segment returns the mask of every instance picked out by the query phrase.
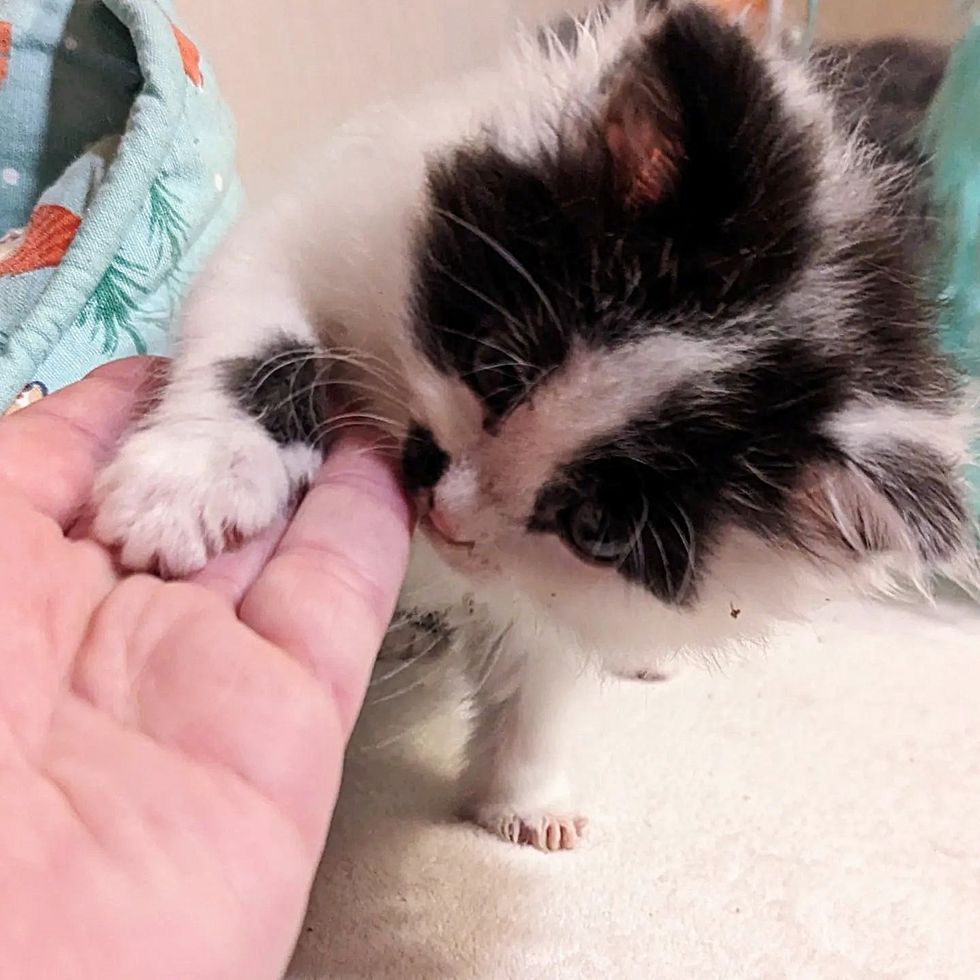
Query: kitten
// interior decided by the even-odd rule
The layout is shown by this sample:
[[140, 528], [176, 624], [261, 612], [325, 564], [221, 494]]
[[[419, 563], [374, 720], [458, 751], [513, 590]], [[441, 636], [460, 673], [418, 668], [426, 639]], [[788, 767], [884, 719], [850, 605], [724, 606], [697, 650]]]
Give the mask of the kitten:
[[550, 850], [575, 846], [585, 825], [565, 796], [563, 751], [580, 669], [652, 669], [662, 655], [761, 637], [775, 620], [804, 612], [830, 594], [946, 574], [969, 576], [976, 559], [962, 481], [968, 436], [958, 379], [939, 352], [922, 257], [925, 227], [908, 159], [876, 148], [861, 102], [837, 103], [834, 87], [847, 82], [846, 52], [809, 66], [696, 2], [627, 2], [591, 16], [568, 43], [527, 41], [503, 64], [405, 108], [376, 110], [332, 137], [267, 208], [248, 217], [223, 245], [186, 305], [168, 387], [97, 483], [97, 532], [129, 565], [182, 576], [199, 568], [233, 535], [252, 535], [273, 520], [318, 467], [340, 412], [372, 415], [401, 441], [404, 478], [422, 514], [402, 604], [407, 616], [432, 625], [474, 664], [474, 719], [462, 787], [465, 814], [506, 839]]

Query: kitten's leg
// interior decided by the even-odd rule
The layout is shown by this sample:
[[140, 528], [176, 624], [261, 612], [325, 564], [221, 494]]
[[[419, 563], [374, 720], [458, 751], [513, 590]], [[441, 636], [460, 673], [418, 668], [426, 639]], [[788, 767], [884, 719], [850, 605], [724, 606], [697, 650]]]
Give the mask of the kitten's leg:
[[314, 334], [288, 277], [278, 275], [263, 263], [261, 253], [252, 248], [242, 260], [231, 251], [214, 262], [190, 298], [182, 317], [179, 347], [160, 398], [123, 444], [116, 458], [99, 477], [95, 490], [95, 534], [106, 543], [119, 546], [122, 563], [133, 569], [155, 569], [170, 575], [184, 575], [196, 570], [227, 544], [262, 530], [283, 511], [296, 487], [311, 476], [322, 458], [316, 439], [319, 361], [314, 354]]
[[489, 663], [474, 669], [474, 723], [467, 749], [463, 788], [463, 815], [503, 839], [549, 851], [575, 848], [583, 835], [586, 820], [566, 807], [566, 769], [569, 729], [574, 719], [575, 690], [580, 672], [578, 661], [568, 653], [531, 655], [512, 648], [512, 638], [504, 637], [498, 650], [490, 654]]

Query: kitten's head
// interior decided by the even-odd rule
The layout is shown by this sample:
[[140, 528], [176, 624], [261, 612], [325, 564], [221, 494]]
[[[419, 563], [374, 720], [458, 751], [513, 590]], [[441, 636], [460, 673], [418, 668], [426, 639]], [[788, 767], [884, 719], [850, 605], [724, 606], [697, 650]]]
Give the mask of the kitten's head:
[[[542, 56], [547, 85], [513, 96], [546, 103], [550, 117], [515, 108], [513, 126], [538, 118], [536, 139], [510, 133], [505, 122], [431, 165], [427, 218], [418, 243], [414, 299], [413, 429], [404, 447], [405, 476], [427, 513], [422, 525], [447, 562], [465, 575], [509, 581], [579, 627], [599, 609], [613, 619], [626, 608], [647, 625], [706, 614], [726, 629], [741, 618], [741, 606], [781, 592], [804, 570], [853, 572], [875, 565], [914, 574], [961, 559], [971, 538], [958, 475], [964, 444], [950, 372], [939, 355], [904, 234], [873, 159], [835, 129], [832, 111], [801, 74], [704, 6], [687, 3], [615, 10], [575, 52]], [[613, 43], [603, 32], [620, 31], [614, 58], [596, 55]], [[591, 89], [581, 83], [590, 68], [596, 75]]]

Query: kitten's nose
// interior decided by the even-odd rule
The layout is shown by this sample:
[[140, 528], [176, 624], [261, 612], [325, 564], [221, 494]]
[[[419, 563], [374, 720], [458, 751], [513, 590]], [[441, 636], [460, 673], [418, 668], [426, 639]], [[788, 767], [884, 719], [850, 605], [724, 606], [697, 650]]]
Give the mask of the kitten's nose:
[[406, 489], [413, 495], [422, 490], [431, 489], [439, 482], [449, 463], [449, 457], [439, 446], [430, 430], [414, 423], [403, 445], [402, 458], [402, 471]]

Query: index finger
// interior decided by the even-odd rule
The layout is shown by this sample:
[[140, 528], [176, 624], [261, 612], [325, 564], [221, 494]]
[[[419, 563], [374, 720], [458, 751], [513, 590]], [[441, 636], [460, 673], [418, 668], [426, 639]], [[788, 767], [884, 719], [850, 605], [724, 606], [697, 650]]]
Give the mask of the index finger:
[[239, 617], [255, 631], [306, 664], [332, 694], [346, 732], [350, 732], [364, 696], [373, 663], [390, 620], [406, 568], [412, 524], [411, 511], [388, 460], [357, 443], [346, 443], [333, 449], [271, 559], [241, 603]]

